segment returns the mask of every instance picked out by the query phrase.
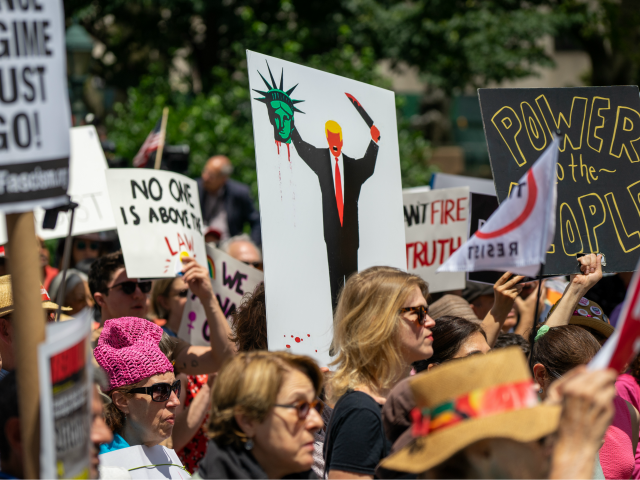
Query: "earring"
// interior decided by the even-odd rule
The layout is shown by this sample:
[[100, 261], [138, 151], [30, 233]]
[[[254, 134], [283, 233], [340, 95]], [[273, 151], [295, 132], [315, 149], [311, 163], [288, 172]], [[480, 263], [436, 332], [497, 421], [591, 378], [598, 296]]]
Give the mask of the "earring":
[[253, 440], [250, 438], [248, 438], [245, 443], [244, 448], [248, 451], [252, 450], [252, 449], [254, 445]]
[[540, 394], [544, 393], [543, 392], [543, 390], [541, 387], [538, 392]]

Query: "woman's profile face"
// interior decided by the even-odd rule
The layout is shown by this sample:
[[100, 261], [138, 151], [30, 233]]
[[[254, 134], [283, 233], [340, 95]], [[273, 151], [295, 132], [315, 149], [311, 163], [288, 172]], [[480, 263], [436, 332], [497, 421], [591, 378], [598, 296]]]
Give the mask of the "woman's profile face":
[[[430, 358], [433, 354], [433, 336], [430, 329], [435, 325], [435, 321], [427, 315], [422, 326], [419, 322], [419, 316], [417, 312], [407, 312], [400, 314], [400, 319], [398, 335], [404, 359], [407, 364]], [[421, 306], [427, 307], [427, 302], [419, 288], [416, 285], [402, 307], [405, 308]]]
[[181, 277], [176, 277], [173, 282], [167, 294], [166, 301], [166, 308], [169, 313], [169, 319], [181, 319], [183, 311], [187, 301], [187, 297], [184, 292], [188, 292], [188, 286]]
[[[254, 434], [252, 438], [254, 445], [252, 452], [267, 474], [276, 474], [278, 479], [285, 475], [306, 471], [310, 469], [313, 463], [314, 439], [314, 433], [320, 430], [324, 425], [321, 417], [315, 408], [311, 408], [305, 419], [300, 419], [296, 409], [277, 406], [273, 406], [264, 421], [253, 425]], [[292, 369], [286, 375], [276, 400], [277, 405], [294, 405], [299, 402], [304, 401], [311, 403], [316, 399], [315, 390], [311, 381], [307, 375], [296, 369]]]
[[[145, 445], [150, 446], [160, 443], [171, 435], [175, 420], [175, 410], [180, 403], [176, 393], [172, 391], [168, 400], [163, 402], [154, 402], [150, 395], [137, 393], [127, 400], [126, 422], [125, 429], [134, 431], [137, 438], [141, 439]], [[149, 387], [156, 383], [166, 383], [173, 384], [175, 377], [173, 372], [166, 373], [150, 377], [139, 387]]]
[[456, 353], [452, 358], [463, 358], [475, 354], [485, 354], [489, 352], [491, 348], [488, 344], [486, 339], [483, 334], [479, 332], [475, 332], [466, 338]]

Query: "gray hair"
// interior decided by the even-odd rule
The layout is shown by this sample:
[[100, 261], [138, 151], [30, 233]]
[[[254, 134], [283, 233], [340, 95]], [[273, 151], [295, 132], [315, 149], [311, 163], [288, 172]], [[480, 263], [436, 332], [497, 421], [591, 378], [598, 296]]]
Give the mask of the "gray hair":
[[231, 245], [238, 242], [245, 242], [249, 243], [255, 247], [259, 254], [262, 261], [262, 252], [260, 248], [256, 245], [248, 234], [243, 233], [232, 237], [226, 240], [219, 245], [219, 249], [228, 254], [230, 249]]

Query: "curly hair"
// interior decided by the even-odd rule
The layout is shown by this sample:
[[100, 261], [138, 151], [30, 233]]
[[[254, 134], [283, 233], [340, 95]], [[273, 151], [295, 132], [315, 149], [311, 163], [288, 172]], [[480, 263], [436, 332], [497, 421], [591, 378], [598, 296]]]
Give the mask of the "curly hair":
[[284, 382], [286, 374], [293, 369], [299, 370], [311, 380], [317, 397], [322, 389], [323, 375], [315, 361], [309, 357], [283, 352], [254, 351], [238, 353], [220, 371], [213, 386], [211, 401], [212, 406], [208, 426], [208, 435], [222, 445], [232, 445], [239, 449], [248, 439], [235, 420], [236, 414], [241, 414], [258, 422], [263, 422], [276, 402], [278, 394]]
[[[90, 291], [93, 298], [96, 292], [107, 293], [107, 285], [112, 278], [115, 271], [125, 266], [122, 250], [119, 251], [105, 255], [97, 259], [91, 266], [89, 270], [88, 280]], [[95, 308], [100, 311], [100, 307], [96, 302]]]
[[235, 343], [239, 352], [246, 352], [256, 350], [268, 350], [267, 339], [266, 310], [265, 297], [265, 290], [264, 283], [260, 283], [252, 293], [245, 294], [240, 305], [231, 316], [232, 333], [229, 339]]

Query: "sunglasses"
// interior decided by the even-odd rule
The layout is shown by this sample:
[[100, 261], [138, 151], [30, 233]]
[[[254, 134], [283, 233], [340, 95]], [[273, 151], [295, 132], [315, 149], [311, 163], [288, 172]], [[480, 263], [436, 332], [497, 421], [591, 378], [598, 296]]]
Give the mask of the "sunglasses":
[[305, 420], [312, 409], [315, 409], [320, 416], [324, 408], [324, 403], [320, 399], [316, 399], [312, 402], [302, 400], [293, 404], [286, 405], [282, 404], [274, 404], [275, 407], [288, 408], [297, 409], [298, 420]]
[[110, 290], [115, 288], [121, 285], [121, 289], [125, 294], [130, 295], [134, 293], [137, 287], [139, 287], [142, 293], [146, 294], [150, 292], [152, 285], [152, 281], [133, 282], [135, 281], [126, 281], [121, 283], [120, 283], [108, 288]]
[[179, 399], [180, 397], [181, 380], [176, 380], [173, 384], [165, 383], [156, 383], [149, 387], [142, 387], [129, 390], [128, 393], [137, 393], [150, 395], [153, 402], [164, 402], [170, 399], [172, 390]]
[[421, 305], [421, 306], [401, 308], [398, 312], [403, 313], [409, 312], [417, 314], [418, 318], [418, 323], [420, 326], [424, 326], [427, 317], [429, 312], [429, 307]]
[[259, 270], [262, 270], [263, 266], [263, 262], [243, 262], [244, 264], [249, 265]]
[[83, 240], [78, 240], [75, 245], [78, 250], [85, 250], [87, 247], [91, 250], [95, 251], [99, 250], [100, 246], [98, 242], [91, 242], [87, 244], [87, 242]]

